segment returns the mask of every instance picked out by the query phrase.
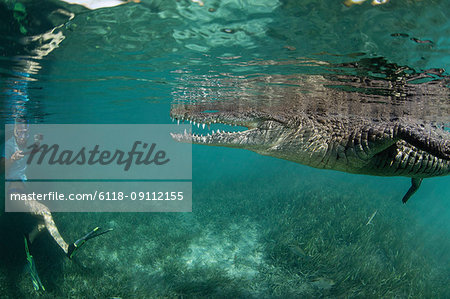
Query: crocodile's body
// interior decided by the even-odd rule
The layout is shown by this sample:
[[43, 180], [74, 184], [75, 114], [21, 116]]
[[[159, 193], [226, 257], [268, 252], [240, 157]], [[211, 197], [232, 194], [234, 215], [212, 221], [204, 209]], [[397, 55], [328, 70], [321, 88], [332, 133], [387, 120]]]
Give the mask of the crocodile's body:
[[[209, 145], [243, 148], [262, 154], [288, 160], [318, 168], [338, 170], [351, 173], [384, 176], [404, 176], [412, 178], [412, 186], [403, 199], [404, 203], [418, 188], [423, 178], [446, 175], [450, 174], [450, 134], [439, 128], [405, 118], [369, 118], [364, 116], [335, 114], [303, 109], [298, 109], [287, 100], [284, 105], [253, 107], [246, 107], [241, 103], [204, 101], [193, 105], [175, 104], [172, 108], [171, 114], [174, 118], [193, 121], [202, 124], [218, 123], [243, 126], [249, 130], [234, 132], [221, 132], [205, 135], [173, 135], [176, 140]], [[332, 96], [345, 93], [340, 91]]]

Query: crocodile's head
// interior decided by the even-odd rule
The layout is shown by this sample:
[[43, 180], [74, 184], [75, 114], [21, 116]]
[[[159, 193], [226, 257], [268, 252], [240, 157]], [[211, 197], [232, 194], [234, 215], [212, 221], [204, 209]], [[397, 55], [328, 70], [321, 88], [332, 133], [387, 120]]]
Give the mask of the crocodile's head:
[[288, 119], [278, 115], [274, 115], [260, 110], [250, 109], [243, 109], [223, 102], [215, 103], [208, 102], [193, 105], [183, 104], [173, 104], [171, 110], [171, 117], [179, 121], [190, 121], [193, 125], [194, 132], [185, 132], [185, 134], [171, 134], [176, 141], [208, 145], [241, 148], [248, 149], [263, 154], [274, 149], [282, 140], [292, 132], [291, 127], [292, 119]]

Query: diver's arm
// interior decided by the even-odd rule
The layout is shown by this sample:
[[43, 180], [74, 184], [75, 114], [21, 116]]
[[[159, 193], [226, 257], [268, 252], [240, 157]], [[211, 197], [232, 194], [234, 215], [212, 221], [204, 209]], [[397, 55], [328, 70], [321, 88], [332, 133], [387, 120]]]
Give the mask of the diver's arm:
[[5, 171], [7, 172], [13, 163], [23, 158], [24, 157], [23, 152], [19, 150], [20, 151], [16, 151], [9, 159], [6, 159], [4, 156], [3, 158], [5, 162], [4, 163]]

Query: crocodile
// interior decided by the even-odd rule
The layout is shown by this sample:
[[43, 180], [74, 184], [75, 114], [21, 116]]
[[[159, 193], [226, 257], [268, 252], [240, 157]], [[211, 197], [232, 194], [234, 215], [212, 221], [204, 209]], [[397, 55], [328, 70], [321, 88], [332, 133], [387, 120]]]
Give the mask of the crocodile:
[[[367, 96], [367, 92], [350, 92], [345, 89], [325, 87], [337, 82], [323, 76], [309, 76], [307, 80], [303, 79], [303, 84], [316, 91], [311, 93], [280, 94], [265, 92], [266, 97], [280, 96], [278, 101], [260, 101], [255, 104], [244, 99], [217, 101], [203, 99], [193, 103], [181, 102], [173, 103], [171, 109], [171, 117], [183, 121], [189, 121], [200, 127], [216, 123], [243, 128], [234, 132], [227, 130], [219, 130], [204, 135], [187, 132], [183, 134], [171, 134], [174, 139], [181, 142], [246, 149], [261, 154], [279, 158], [322, 169], [338, 170], [349, 173], [382, 176], [402, 176], [411, 178], [411, 186], [402, 199], [403, 204], [417, 191], [424, 178], [449, 175], [450, 171], [450, 134], [442, 126], [408, 117], [406, 113], [402, 114], [383, 113], [373, 117], [373, 106], [370, 110], [357, 99]], [[406, 99], [406, 106], [411, 105], [411, 95], [416, 94], [419, 100], [430, 90], [444, 90], [445, 105], [439, 108], [444, 110], [444, 118], [447, 118], [448, 90], [445, 84], [432, 81], [424, 84], [410, 84], [404, 82], [402, 86]], [[374, 86], [381, 83], [386, 88], [386, 81], [367, 79], [362, 80], [347, 77], [340, 82], [353, 82], [347, 86]], [[377, 101], [391, 99], [393, 90], [399, 91], [390, 82], [388, 89], [383, 88], [383, 95], [377, 95]], [[352, 113], [344, 113], [335, 107], [340, 100], [348, 105], [355, 103]], [[318, 107], [321, 99], [330, 105]], [[321, 89], [326, 92], [316, 92]]]

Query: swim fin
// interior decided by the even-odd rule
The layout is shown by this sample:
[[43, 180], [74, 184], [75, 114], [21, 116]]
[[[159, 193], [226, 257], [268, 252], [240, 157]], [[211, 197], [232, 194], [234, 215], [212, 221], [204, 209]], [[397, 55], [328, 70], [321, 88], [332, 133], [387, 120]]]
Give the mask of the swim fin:
[[36, 267], [33, 257], [29, 252], [28, 245], [28, 241], [26, 236], [24, 236], [25, 247], [25, 251], [27, 256], [27, 262], [28, 260], [27, 268], [31, 275], [33, 287], [35, 291], [39, 292], [40, 290], [45, 291], [45, 288], [42, 283], [39, 277]]
[[84, 236], [73, 243], [69, 245], [67, 256], [68, 256], [70, 260], [73, 256], [76, 250], [82, 246], [88, 240], [99, 236], [109, 232], [113, 230], [114, 229], [110, 228], [104, 231], [100, 232], [100, 228], [96, 227], [91, 231]]

